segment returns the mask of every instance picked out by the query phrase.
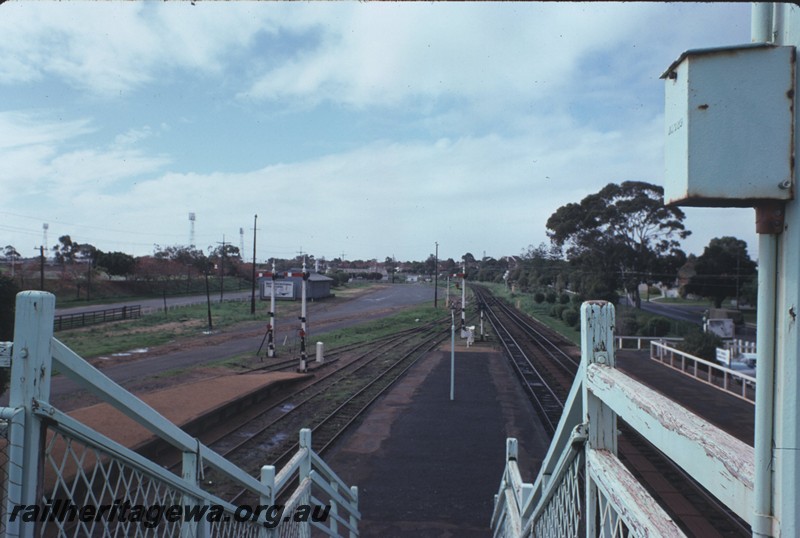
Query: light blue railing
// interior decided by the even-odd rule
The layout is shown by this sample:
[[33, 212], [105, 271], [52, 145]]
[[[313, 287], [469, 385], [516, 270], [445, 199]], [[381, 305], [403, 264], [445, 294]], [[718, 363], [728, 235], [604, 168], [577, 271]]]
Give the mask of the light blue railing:
[[[0, 453], [3, 485], [0, 524], [0, 536], [78, 536], [273, 537], [310, 536], [312, 528], [327, 536], [357, 536], [360, 517], [357, 488], [346, 486], [311, 448], [311, 431], [301, 430], [299, 451], [279, 473], [273, 466], [262, 466], [259, 478], [254, 478], [177, 427], [52, 337], [55, 296], [44, 292], [21, 292], [17, 297], [14, 343], [0, 345], [0, 365], [11, 363], [11, 388], [9, 406], [0, 409]], [[56, 369], [183, 453], [181, 475], [177, 475], [70, 417], [49, 403], [50, 375]], [[202, 473], [205, 468], [213, 469], [224, 480], [248, 491], [258, 504], [236, 505], [203, 488]], [[278, 493], [288, 489], [289, 500], [278, 506]]]
[[617, 419], [620, 418], [691, 476], [722, 503], [748, 523], [753, 522], [754, 476], [753, 448], [727, 434], [681, 406], [616, 369], [614, 357], [614, 305], [602, 302], [586, 302], [581, 309], [582, 322], [581, 337], [582, 361], [549, 450], [533, 483], [525, 483], [517, 465], [516, 440], [507, 440], [507, 462], [495, 500], [491, 524], [494, 537], [607, 537], [684, 536], [681, 530], [620, 461], [617, 456]]

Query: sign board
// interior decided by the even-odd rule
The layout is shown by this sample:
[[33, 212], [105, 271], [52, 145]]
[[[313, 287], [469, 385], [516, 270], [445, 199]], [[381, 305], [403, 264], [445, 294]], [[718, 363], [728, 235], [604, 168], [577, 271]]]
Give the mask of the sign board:
[[272, 286], [275, 285], [275, 297], [278, 299], [294, 299], [293, 286], [293, 282], [281, 281], [262, 280], [261, 285], [261, 292], [262, 298], [270, 298], [272, 291]]
[[733, 338], [735, 334], [735, 330], [734, 321], [731, 319], [708, 319], [705, 323], [705, 332], [719, 336], [720, 338], [727, 339]]

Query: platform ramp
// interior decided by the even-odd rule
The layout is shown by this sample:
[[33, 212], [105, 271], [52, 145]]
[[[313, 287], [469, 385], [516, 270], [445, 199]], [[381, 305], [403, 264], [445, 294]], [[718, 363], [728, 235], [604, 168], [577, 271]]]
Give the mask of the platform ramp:
[[516, 439], [507, 439], [506, 464], [495, 499], [491, 525], [493, 536], [511, 538], [521, 537], [684, 537], [681, 529], [620, 461], [617, 455], [617, 420], [621, 419], [697, 481], [723, 504], [749, 524], [753, 522], [754, 478], [753, 448], [717, 428], [695, 414], [616, 369], [614, 357], [614, 308], [610, 303], [594, 301], [583, 304], [581, 310], [581, 366], [569, 394], [564, 411], [538, 476], [529, 484], [520, 474]]
[[[235, 537], [358, 536], [359, 515], [357, 488], [346, 486], [311, 448], [311, 431], [301, 430], [299, 450], [283, 469], [263, 465], [256, 478], [199, 442], [98, 371], [52, 336], [55, 296], [44, 292], [21, 292], [17, 297], [14, 342], [0, 344], [0, 362], [11, 371], [9, 407], [0, 408], [0, 477], [3, 486], [0, 499], [0, 537], [64, 536], [99, 537]], [[178, 475], [75, 420], [49, 403], [50, 376], [54, 370], [67, 376], [181, 452], [183, 461]], [[210, 468], [227, 487], [212, 489], [203, 475]], [[245, 492], [242, 497], [229, 496], [222, 491]]]

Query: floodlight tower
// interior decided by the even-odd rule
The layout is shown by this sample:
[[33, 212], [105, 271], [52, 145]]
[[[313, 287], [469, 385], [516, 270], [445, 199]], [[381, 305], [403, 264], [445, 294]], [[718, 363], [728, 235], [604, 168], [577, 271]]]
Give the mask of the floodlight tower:
[[194, 249], [195, 243], [195, 224], [196, 216], [194, 212], [189, 212], [188, 217], [190, 222], [190, 226], [189, 247]]

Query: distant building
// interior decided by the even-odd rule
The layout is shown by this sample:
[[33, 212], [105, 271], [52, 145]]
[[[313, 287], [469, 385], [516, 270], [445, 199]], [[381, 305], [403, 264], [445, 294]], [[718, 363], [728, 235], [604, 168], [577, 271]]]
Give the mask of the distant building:
[[[299, 276], [288, 276], [279, 278], [273, 281], [271, 277], [262, 277], [258, 279], [261, 300], [269, 300], [271, 295], [271, 287], [274, 281], [276, 299], [285, 300], [300, 300], [302, 297], [302, 285], [303, 279]], [[310, 273], [307, 283], [307, 299], [311, 301], [327, 298], [332, 296], [331, 289], [333, 279], [329, 277], [316, 273]], [[294, 270], [289, 273], [299, 274], [302, 270]]]

